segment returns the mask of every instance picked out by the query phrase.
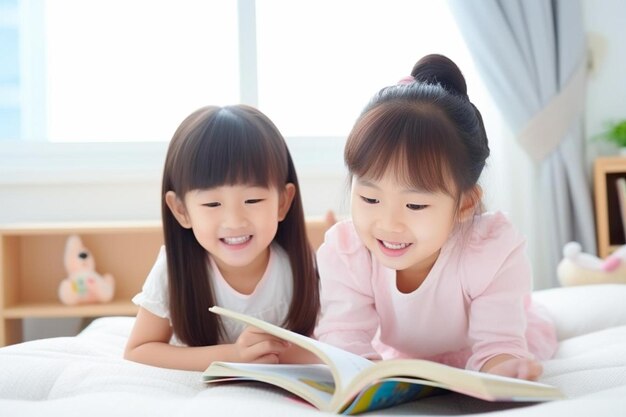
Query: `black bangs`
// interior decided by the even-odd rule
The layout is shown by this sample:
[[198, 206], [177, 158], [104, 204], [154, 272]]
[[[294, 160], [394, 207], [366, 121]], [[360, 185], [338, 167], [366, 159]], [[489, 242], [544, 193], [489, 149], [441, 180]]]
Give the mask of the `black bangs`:
[[226, 185], [245, 184], [266, 187], [283, 185], [287, 182], [288, 170], [287, 148], [275, 137], [280, 137], [278, 130], [259, 121], [254, 114], [241, 107], [225, 107], [218, 110], [209, 118], [195, 128], [180, 154], [184, 156], [176, 168], [181, 170], [177, 176], [180, 180], [174, 187], [177, 193], [183, 194], [188, 191], [196, 189], [206, 189]]
[[355, 176], [379, 180], [389, 171], [397, 181], [411, 188], [432, 192], [443, 192], [453, 197], [456, 193], [455, 186], [457, 173], [454, 168], [463, 165], [458, 163], [464, 151], [458, 149], [459, 143], [456, 132], [450, 128], [450, 123], [442, 123], [442, 119], [446, 119], [446, 115], [434, 106], [423, 104], [397, 102], [383, 104], [363, 114], [354, 130], [350, 133], [345, 150], [344, 157], [348, 170]]

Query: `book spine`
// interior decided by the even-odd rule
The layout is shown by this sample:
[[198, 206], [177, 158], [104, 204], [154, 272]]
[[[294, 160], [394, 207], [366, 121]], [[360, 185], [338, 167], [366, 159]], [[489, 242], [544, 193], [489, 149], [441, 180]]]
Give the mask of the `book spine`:
[[620, 213], [620, 221], [621, 219], [625, 240], [626, 238], [626, 178], [621, 177], [616, 180], [616, 188], [619, 205]]

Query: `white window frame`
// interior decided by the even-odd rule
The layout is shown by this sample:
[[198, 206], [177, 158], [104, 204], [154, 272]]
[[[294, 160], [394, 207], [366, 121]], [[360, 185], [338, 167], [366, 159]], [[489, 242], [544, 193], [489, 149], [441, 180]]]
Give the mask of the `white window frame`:
[[[41, 94], [43, 75], [31, 74], [32, 85], [26, 85], [25, 100], [33, 105], [24, 106], [26, 124], [26, 140], [0, 141], [0, 202], [4, 191], [12, 187], [24, 187], [24, 193], [28, 192], [27, 187], [35, 188], [48, 185], [71, 187], [88, 184], [143, 184], [160, 180], [162, 169], [168, 142], [54, 143], [45, 141], [44, 129], [45, 123], [29, 124], [29, 120], [42, 120], [45, 102], [41, 97], [35, 98], [34, 94]], [[345, 175], [342, 159], [342, 153], [345, 137], [286, 137], [287, 142], [302, 180], [309, 181], [323, 180], [341, 182]], [[255, 0], [238, 0], [240, 75], [240, 102], [257, 107], [258, 101]], [[23, 0], [22, 11], [31, 25], [43, 19], [41, 7], [34, 4], [39, 0]], [[15, 217], [2, 212], [0, 207], [0, 224]], [[43, 68], [40, 62], [23, 62], [27, 68]], [[25, 52], [24, 59], [41, 59]], [[23, 41], [22, 48], [29, 42]]]

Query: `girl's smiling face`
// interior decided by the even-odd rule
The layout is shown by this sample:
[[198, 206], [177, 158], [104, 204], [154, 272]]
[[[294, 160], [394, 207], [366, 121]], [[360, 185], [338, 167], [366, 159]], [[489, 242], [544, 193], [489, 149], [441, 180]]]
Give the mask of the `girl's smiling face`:
[[191, 229], [199, 243], [213, 258], [224, 277], [240, 275], [262, 275], [267, 265], [269, 253], [269, 247], [277, 233], [278, 223], [284, 219], [291, 205], [295, 188], [292, 184], [287, 184], [284, 189], [249, 185], [227, 185], [206, 189], [193, 190], [186, 193], [183, 202], [174, 194], [170, 194], [168, 204], [182, 226]]
[[457, 202], [455, 198], [442, 192], [430, 192], [411, 188], [399, 182], [393, 174], [387, 172], [379, 179], [372, 179], [361, 177], [353, 177], [351, 196], [351, 214], [357, 233], [371, 253], [385, 266], [411, 275], [415, 274], [417, 278], [424, 278], [436, 261], [440, 250], [447, 240], [455, 225]]

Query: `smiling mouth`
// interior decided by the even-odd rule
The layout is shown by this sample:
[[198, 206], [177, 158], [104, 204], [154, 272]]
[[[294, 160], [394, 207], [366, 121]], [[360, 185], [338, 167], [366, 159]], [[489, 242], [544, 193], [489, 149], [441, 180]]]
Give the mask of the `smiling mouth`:
[[240, 245], [245, 243], [252, 239], [252, 235], [244, 235], [246, 236], [226, 237], [219, 239], [224, 243], [228, 245]]
[[390, 242], [382, 240], [377, 240], [386, 248], [392, 250], [401, 250], [406, 248], [410, 246], [412, 244], [410, 243], [402, 243]]

